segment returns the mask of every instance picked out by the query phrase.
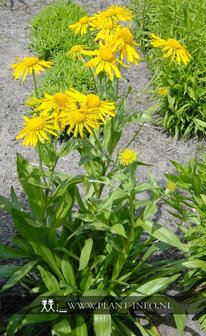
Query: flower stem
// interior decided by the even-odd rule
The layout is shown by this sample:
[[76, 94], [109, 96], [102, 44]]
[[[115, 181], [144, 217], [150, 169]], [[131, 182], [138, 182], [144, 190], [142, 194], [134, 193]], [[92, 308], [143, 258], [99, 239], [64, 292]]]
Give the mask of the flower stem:
[[39, 160], [39, 164], [42, 175], [42, 177], [46, 186], [47, 186], [47, 183], [44, 172], [43, 173], [42, 159], [41, 154], [41, 150], [40, 145], [38, 140], [37, 144], [38, 148]]
[[38, 99], [38, 92], [36, 78], [35, 74], [34, 69], [32, 69], [32, 73], [34, 85], [35, 93], [35, 94]]
[[140, 132], [142, 128], [144, 125], [144, 124], [143, 122], [137, 131], [136, 131], [134, 136], [132, 138], [128, 143], [125, 148], [128, 148], [130, 144], [134, 141]]

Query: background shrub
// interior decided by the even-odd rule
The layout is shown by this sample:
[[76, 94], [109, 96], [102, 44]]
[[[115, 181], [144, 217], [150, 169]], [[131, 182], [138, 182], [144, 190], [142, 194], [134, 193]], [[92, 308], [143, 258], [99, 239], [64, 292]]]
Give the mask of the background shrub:
[[159, 0], [153, 1], [145, 0], [141, 1], [137, 0], [132, 0], [134, 15], [134, 19], [137, 24], [135, 31], [136, 38], [141, 44], [142, 51], [146, 53], [145, 59], [148, 63], [151, 70], [154, 71], [162, 60], [162, 51], [157, 48], [153, 48], [150, 43], [151, 39], [150, 33], [152, 32], [164, 39], [172, 38], [176, 39], [182, 44], [186, 46], [193, 58], [188, 66], [179, 66], [173, 62], [172, 66], [168, 66], [167, 60], [161, 68], [161, 72], [155, 84], [158, 87], [167, 87], [169, 90], [169, 95], [163, 97], [163, 103], [160, 112], [160, 120], [166, 129], [172, 134], [179, 135], [183, 135], [185, 138], [197, 134], [201, 136], [205, 135], [205, 130], [196, 122], [195, 117], [205, 121], [206, 115], [206, 104], [205, 87], [206, 71], [205, 67], [206, 59], [206, 34], [205, 30], [206, 16], [206, 3], [202, 0], [181, 0]]
[[76, 22], [83, 16], [87, 15], [86, 9], [70, 1], [62, 1], [60, 2], [46, 7], [37, 15], [31, 20], [31, 30], [32, 40], [28, 47], [34, 51], [37, 56], [45, 60], [51, 60], [55, 63], [50, 70], [41, 80], [42, 88], [40, 88], [40, 93], [46, 92], [52, 94], [58, 91], [63, 91], [73, 86], [77, 89], [81, 87], [82, 91], [93, 91], [93, 81], [90, 74], [89, 77], [89, 69], [86, 69], [81, 61], [71, 59], [64, 54], [75, 44], [84, 44], [92, 48], [96, 42], [87, 35], [81, 36], [79, 33], [76, 37], [71, 29], [69, 29], [69, 25]]

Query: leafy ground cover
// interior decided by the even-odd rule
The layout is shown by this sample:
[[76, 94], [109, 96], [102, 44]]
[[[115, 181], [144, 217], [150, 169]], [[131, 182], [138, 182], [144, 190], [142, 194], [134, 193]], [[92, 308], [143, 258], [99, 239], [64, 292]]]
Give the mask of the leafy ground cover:
[[[196, 122], [196, 118], [204, 121], [206, 115], [205, 107], [206, 103], [205, 98], [205, 84], [206, 74], [205, 70], [206, 56], [206, 38], [205, 31], [206, 5], [204, 0], [198, 1], [185, 1], [171, 0], [163, 1], [133, 0], [132, 2], [135, 15], [134, 19], [137, 24], [135, 31], [136, 38], [142, 42], [140, 47], [145, 54], [145, 59], [148, 63], [151, 70], [154, 71], [161, 62], [159, 76], [155, 84], [156, 88], [166, 88], [170, 92], [163, 97], [162, 107], [160, 113], [160, 120], [165, 128], [172, 134], [178, 136], [184, 136], [184, 138], [196, 135], [204, 136], [205, 132], [204, 128]], [[188, 66], [180, 65], [168, 66], [168, 62], [161, 63], [162, 57], [162, 50], [152, 48], [151, 43], [151, 32], [166, 40], [170, 38], [176, 39], [186, 46], [193, 58]]]

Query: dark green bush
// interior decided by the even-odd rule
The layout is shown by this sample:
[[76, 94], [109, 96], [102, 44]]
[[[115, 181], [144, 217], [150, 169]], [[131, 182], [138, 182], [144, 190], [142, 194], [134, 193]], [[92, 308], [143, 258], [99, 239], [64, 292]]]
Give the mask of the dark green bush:
[[193, 0], [189, 1], [185, 0], [158, 0], [154, 1], [144, 0], [133, 0], [134, 19], [137, 24], [135, 31], [136, 38], [141, 44], [142, 51], [146, 53], [145, 59], [148, 63], [151, 70], [154, 71], [162, 60], [162, 51], [157, 48], [153, 48], [150, 43], [151, 39], [150, 33], [154, 33], [164, 39], [173, 38], [177, 40], [182, 44], [186, 46], [193, 58], [188, 66], [180, 66], [174, 62], [170, 67], [167, 60], [161, 68], [161, 74], [156, 82], [156, 87], [167, 87], [169, 90], [169, 95], [163, 98], [163, 104], [160, 113], [160, 120], [164, 126], [171, 134], [180, 135], [185, 137], [197, 135], [203, 136], [205, 132], [204, 128], [197, 123], [195, 119], [205, 120], [206, 116], [206, 112], [205, 108], [206, 104], [205, 86], [206, 72], [205, 66], [206, 62], [206, 35], [205, 31], [206, 15], [206, 3], [202, 0], [197, 1]]

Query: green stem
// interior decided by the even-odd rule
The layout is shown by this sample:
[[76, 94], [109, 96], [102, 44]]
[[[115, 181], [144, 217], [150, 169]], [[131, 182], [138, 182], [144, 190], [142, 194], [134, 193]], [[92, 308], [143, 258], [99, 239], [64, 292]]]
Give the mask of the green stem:
[[42, 163], [41, 150], [40, 145], [38, 140], [37, 144], [38, 148], [39, 160], [40, 169], [42, 174], [42, 177], [46, 186], [47, 187], [48, 187], [47, 183], [43, 169]]
[[129, 147], [129, 146], [136, 138], [139, 134], [141, 130], [144, 125], [144, 124], [143, 122], [137, 131], [136, 131], [134, 136], [132, 138], [128, 143], [125, 148]]
[[32, 69], [32, 73], [34, 85], [35, 93], [35, 94], [38, 99], [38, 92], [36, 78], [35, 74], [34, 69]]
[[128, 238], [125, 242], [124, 249], [123, 247], [123, 251], [127, 256], [127, 252], [129, 248], [134, 236], [135, 222], [134, 203], [133, 201], [131, 191], [130, 194], [129, 201], [131, 213], [130, 214], [131, 222], [131, 226]]

